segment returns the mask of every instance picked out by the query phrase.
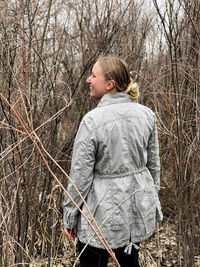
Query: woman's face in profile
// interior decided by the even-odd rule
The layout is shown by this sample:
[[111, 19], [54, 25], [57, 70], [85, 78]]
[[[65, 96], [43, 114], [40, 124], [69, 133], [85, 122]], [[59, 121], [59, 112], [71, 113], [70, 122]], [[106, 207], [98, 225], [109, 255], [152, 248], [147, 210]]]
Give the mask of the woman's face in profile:
[[92, 73], [91, 74], [86, 81], [89, 84], [90, 88], [90, 96], [94, 97], [96, 99], [101, 99], [105, 94], [109, 93], [110, 89], [109, 85], [109, 81], [106, 81], [104, 76], [100, 65], [97, 60], [92, 69]]

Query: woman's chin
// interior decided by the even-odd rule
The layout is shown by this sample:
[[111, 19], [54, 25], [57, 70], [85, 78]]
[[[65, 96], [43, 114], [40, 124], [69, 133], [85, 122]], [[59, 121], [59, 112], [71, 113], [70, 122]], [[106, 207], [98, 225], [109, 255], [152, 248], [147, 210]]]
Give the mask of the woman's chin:
[[92, 91], [90, 91], [90, 95], [91, 97], [95, 97], [95, 93]]

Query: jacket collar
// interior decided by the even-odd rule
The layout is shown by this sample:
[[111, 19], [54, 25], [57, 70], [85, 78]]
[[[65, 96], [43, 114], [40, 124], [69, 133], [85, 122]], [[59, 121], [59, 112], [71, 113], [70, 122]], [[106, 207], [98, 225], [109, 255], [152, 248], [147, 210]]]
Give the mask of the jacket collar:
[[133, 101], [128, 94], [120, 93], [116, 93], [114, 94], [106, 94], [102, 97], [97, 106], [97, 107], [101, 107], [102, 106], [114, 104], [128, 102], [133, 102]]

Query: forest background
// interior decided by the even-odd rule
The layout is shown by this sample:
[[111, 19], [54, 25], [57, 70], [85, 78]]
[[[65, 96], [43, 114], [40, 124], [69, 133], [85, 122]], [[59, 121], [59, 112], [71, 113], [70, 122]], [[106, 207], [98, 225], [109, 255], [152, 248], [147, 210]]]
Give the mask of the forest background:
[[[111, 0], [107, 1], [95, 0], [0, 0], [0, 7], [0, 266], [6, 267], [17, 266], [79, 266], [74, 262], [77, 256], [75, 246], [66, 239], [62, 222], [62, 205], [66, 195], [64, 189], [67, 185], [73, 143], [77, 128], [83, 115], [96, 106], [95, 100], [90, 99], [86, 80], [96, 59], [101, 55], [113, 55], [120, 56], [128, 63], [133, 79], [139, 84], [141, 94], [139, 102], [153, 109], [158, 119], [161, 164], [162, 168], [160, 197], [165, 220], [157, 225], [154, 236], [143, 244], [140, 253], [141, 266], [182, 266], [186, 267], [200, 266], [200, 156], [199, 143], [200, 115], [199, 111], [200, 59], [200, 0], [165, 0], [157, 2], [156, 0]], [[117, 266], [111, 259], [110, 266]]]

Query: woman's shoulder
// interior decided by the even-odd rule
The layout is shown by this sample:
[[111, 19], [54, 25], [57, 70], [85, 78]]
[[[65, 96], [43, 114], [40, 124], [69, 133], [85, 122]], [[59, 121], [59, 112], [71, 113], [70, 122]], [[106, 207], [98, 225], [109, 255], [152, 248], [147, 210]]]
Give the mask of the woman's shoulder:
[[88, 128], [93, 129], [97, 127], [98, 127], [98, 126], [102, 121], [102, 110], [99, 110], [97, 107], [93, 109], [84, 115], [83, 120], [82, 118], [82, 123], [86, 124]]
[[121, 119], [121, 118], [136, 117], [145, 118], [150, 121], [154, 121], [156, 118], [155, 114], [152, 109], [144, 105], [137, 102], [136, 102], [131, 103], [133, 104], [129, 103], [122, 107], [124, 108], [123, 109], [117, 105], [97, 107], [85, 114], [82, 121], [85, 125], [87, 125], [88, 129], [93, 130], [111, 121]]
[[152, 114], [154, 114], [154, 111], [149, 107], [141, 103], [137, 102], [135, 102], [137, 107], [142, 110], [143, 110]]
[[149, 107], [140, 103], [136, 102], [135, 105], [134, 110], [135, 108], [135, 113], [142, 117], [147, 117], [145, 118], [153, 119], [153, 121], [156, 117], [156, 115], [154, 111]]

